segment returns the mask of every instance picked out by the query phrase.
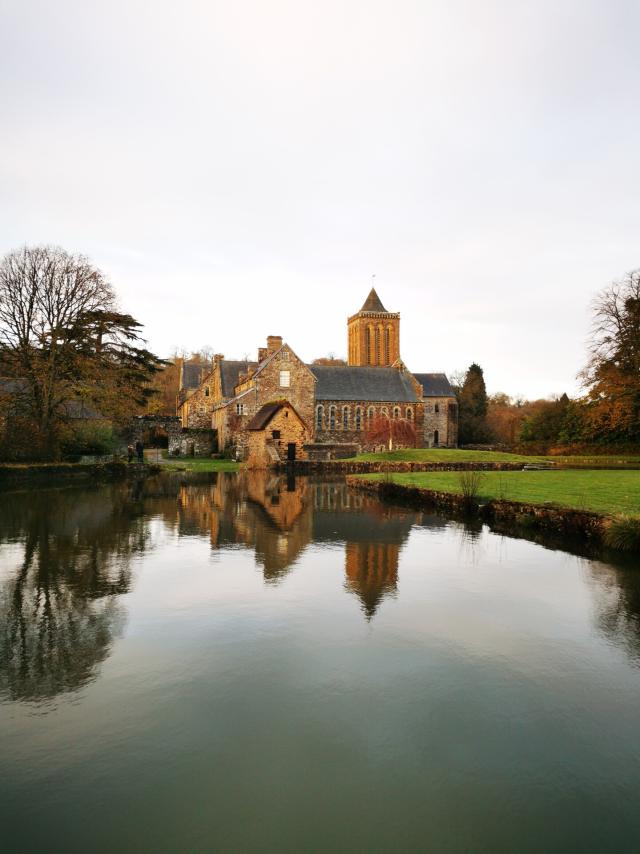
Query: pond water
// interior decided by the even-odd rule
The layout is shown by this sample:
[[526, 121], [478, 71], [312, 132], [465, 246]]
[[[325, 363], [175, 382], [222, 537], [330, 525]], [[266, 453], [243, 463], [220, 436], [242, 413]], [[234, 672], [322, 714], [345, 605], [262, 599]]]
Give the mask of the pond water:
[[640, 846], [640, 571], [574, 555], [409, 509], [387, 506], [336, 483], [253, 474], [218, 476], [204, 484], [167, 476], [142, 483], [0, 494], [0, 811], [3, 851], [444, 852], [638, 852]]

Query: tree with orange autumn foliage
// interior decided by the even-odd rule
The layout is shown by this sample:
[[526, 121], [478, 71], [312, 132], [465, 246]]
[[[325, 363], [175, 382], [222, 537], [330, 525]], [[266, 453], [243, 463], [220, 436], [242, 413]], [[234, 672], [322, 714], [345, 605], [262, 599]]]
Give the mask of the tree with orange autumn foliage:
[[367, 442], [372, 445], [383, 444], [387, 446], [389, 451], [393, 450], [394, 446], [415, 447], [416, 443], [416, 432], [413, 422], [403, 418], [391, 418], [387, 415], [382, 414], [374, 418], [368, 426], [366, 433]]
[[614, 282], [597, 296], [593, 304], [594, 314], [589, 361], [581, 375], [586, 392], [586, 403], [585, 414], [589, 431], [596, 440], [640, 442], [640, 269], [629, 273], [620, 281]]

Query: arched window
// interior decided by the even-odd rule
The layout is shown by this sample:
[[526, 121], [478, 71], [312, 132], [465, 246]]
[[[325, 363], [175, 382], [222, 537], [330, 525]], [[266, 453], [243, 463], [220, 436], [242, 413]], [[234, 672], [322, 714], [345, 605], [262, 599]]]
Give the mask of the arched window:
[[350, 411], [348, 406], [344, 406], [342, 409], [342, 430], [348, 430], [349, 426], [349, 421]]
[[385, 363], [389, 365], [390, 359], [390, 339], [391, 327], [387, 326], [385, 329]]
[[373, 420], [375, 416], [375, 408], [373, 407], [369, 407], [367, 413], [367, 418], [369, 422], [373, 421]]
[[406, 407], [406, 418], [409, 422], [413, 420], [413, 411], [410, 407]]
[[436, 414], [439, 413], [440, 410], [439, 403], [435, 403], [434, 406], [434, 411]]
[[380, 365], [382, 361], [381, 344], [381, 327], [377, 326], [375, 330], [375, 348], [376, 364]]
[[322, 430], [323, 426], [324, 416], [324, 409], [323, 405], [318, 405], [316, 408], [316, 430]]
[[355, 410], [355, 429], [358, 431], [362, 429], [362, 408], [358, 406]]
[[366, 332], [366, 358], [367, 364], [373, 364], [373, 328], [370, 326], [368, 326]]
[[381, 410], [381, 415], [388, 417], [389, 414], [388, 409], [387, 407], [382, 407]]
[[438, 446], [439, 444], [439, 432], [440, 431], [436, 430], [434, 432], [434, 446]]
[[329, 430], [336, 430], [336, 407], [332, 405], [329, 411]]
[[394, 407], [393, 412], [393, 418], [395, 419], [399, 419], [400, 417], [401, 412], [400, 407]]

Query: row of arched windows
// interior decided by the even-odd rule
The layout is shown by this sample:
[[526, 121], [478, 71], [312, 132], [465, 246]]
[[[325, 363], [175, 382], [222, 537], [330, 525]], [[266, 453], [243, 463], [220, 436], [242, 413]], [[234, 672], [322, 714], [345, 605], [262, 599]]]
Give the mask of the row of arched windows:
[[[351, 407], [331, 405], [325, 408], [321, 403], [316, 406], [315, 420], [316, 430], [327, 429], [333, 431], [337, 429], [344, 430], [354, 429], [357, 431], [362, 429], [364, 420], [370, 423], [378, 415], [389, 417], [389, 407], [383, 406], [378, 409], [372, 405], [365, 409], [361, 406], [356, 406], [352, 413]], [[394, 406], [390, 415], [395, 419], [400, 419], [403, 415], [401, 406]], [[414, 414], [412, 407], [406, 407], [404, 417], [409, 421], [413, 421]]]

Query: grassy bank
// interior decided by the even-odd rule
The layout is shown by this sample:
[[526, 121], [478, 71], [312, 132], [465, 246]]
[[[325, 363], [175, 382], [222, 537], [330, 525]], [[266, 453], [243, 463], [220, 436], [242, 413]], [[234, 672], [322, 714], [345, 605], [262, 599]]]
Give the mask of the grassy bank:
[[557, 456], [531, 456], [495, 451], [432, 448], [405, 449], [381, 453], [369, 453], [356, 456], [353, 460], [366, 462], [370, 461], [447, 463], [456, 462], [509, 462], [527, 464], [539, 462], [550, 462], [565, 465], [591, 467], [635, 465], [640, 466], [640, 454]]
[[[492, 500], [516, 501], [533, 504], [548, 504], [607, 515], [626, 514], [631, 515], [640, 514], [640, 471], [584, 470], [558, 470], [549, 471], [486, 472], [481, 475], [478, 498], [480, 502]], [[456, 494], [463, 494], [458, 472], [418, 472], [386, 475], [375, 474], [358, 476], [366, 479], [383, 480], [388, 479], [400, 485]]]

